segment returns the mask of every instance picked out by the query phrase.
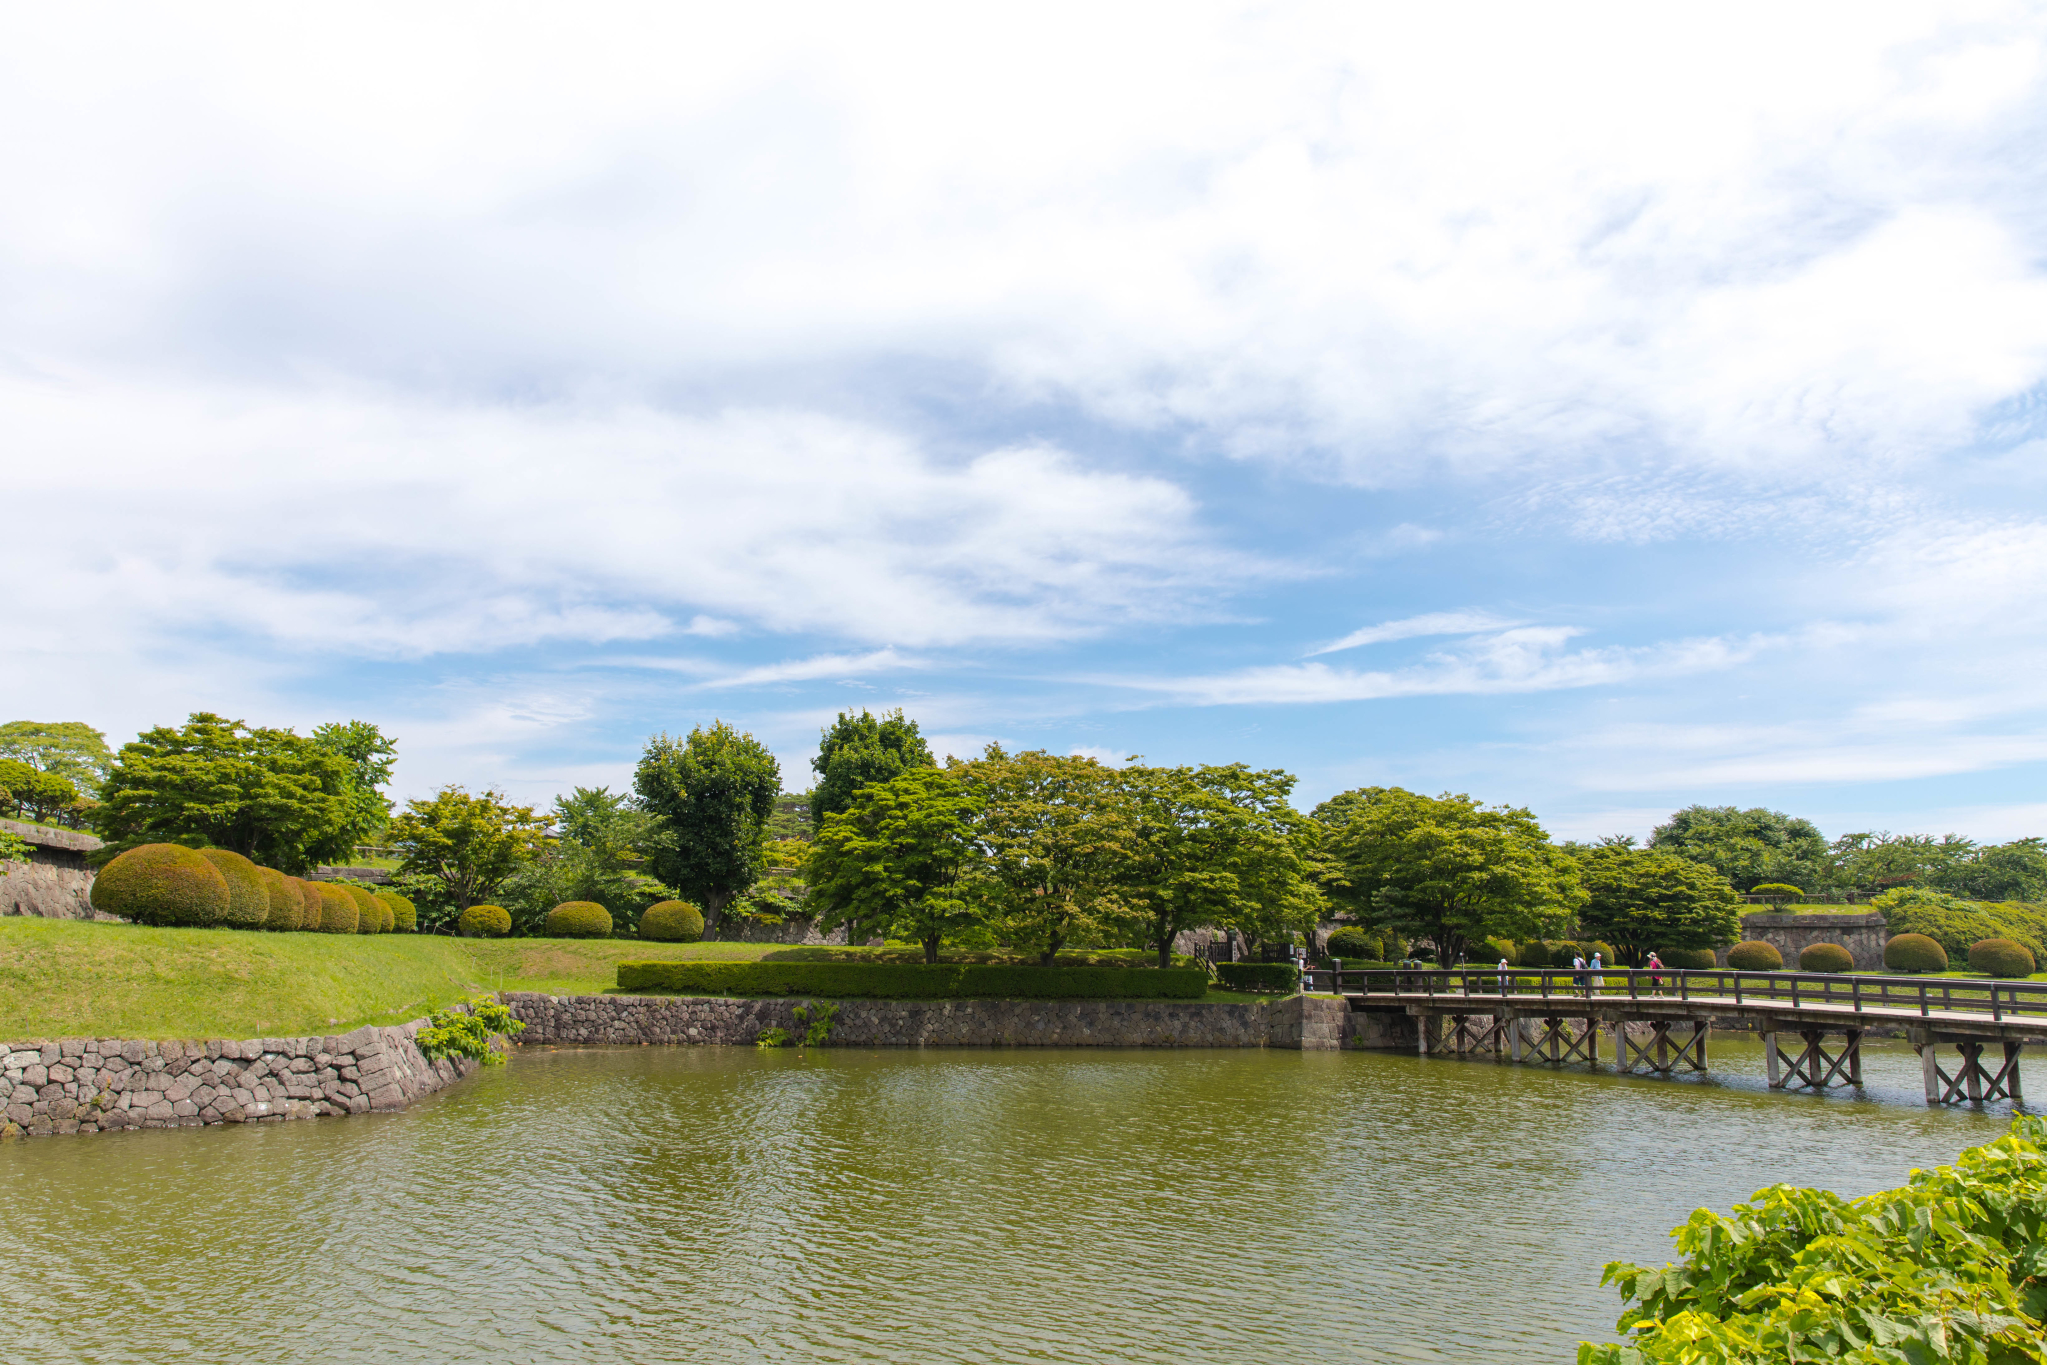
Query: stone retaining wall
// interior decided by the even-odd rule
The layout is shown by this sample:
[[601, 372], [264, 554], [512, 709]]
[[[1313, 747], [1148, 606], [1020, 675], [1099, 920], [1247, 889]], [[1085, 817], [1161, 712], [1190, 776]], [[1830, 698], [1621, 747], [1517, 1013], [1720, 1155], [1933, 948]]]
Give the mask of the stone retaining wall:
[[[1876, 912], [1796, 914], [1750, 914], [1741, 918], [1744, 939], [1767, 942], [1778, 949], [1788, 970], [1797, 971], [1799, 956], [1806, 948], [1822, 942], [1837, 944], [1849, 950], [1858, 971], [1883, 971], [1883, 953], [1889, 934], [1884, 916]], [[1715, 953], [1718, 964], [1725, 967], [1728, 948]]]
[[0, 1045], [0, 1138], [247, 1122], [269, 1122], [397, 1109], [470, 1073], [481, 1064], [467, 1059], [428, 1060], [413, 1041], [424, 1019], [395, 1027], [366, 1026], [340, 1036], [224, 1041], [156, 1041], [80, 1038]]
[[89, 900], [94, 871], [88, 865], [86, 855], [102, 847], [100, 839], [84, 833], [50, 829], [10, 820], [0, 820], [0, 829], [26, 840], [32, 847], [30, 863], [0, 863], [0, 915], [20, 915], [66, 919], [113, 919], [93, 911]]

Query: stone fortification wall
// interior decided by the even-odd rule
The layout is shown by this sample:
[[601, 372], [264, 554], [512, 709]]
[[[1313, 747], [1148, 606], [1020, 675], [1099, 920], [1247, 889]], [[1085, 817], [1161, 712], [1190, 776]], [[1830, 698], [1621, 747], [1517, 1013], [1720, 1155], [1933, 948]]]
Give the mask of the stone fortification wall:
[[[1782, 955], [1787, 969], [1796, 970], [1800, 953], [1807, 947], [1823, 942], [1839, 944], [1851, 953], [1856, 970], [1883, 971], [1883, 952], [1889, 933], [1881, 913], [1869, 913], [1753, 914], [1742, 917], [1743, 938], [1771, 943]], [[1715, 956], [1719, 965], [1726, 966], [1728, 949], [1720, 949]]]
[[122, 1128], [160, 1128], [248, 1122], [269, 1122], [397, 1109], [470, 1073], [480, 1064], [469, 1060], [427, 1060], [413, 1041], [423, 1020], [396, 1027], [366, 1026], [340, 1036], [224, 1041], [154, 1041], [82, 1038], [0, 1045], [0, 1136], [89, 1133]]
[[10, 820], [0, 820], [0, 828], [32, 844], [32, 862], [0, 864], [0, 915], [21, 915], [68, 919], [112, 919], [94, 912], [89, 899], [94, 872], [87, 864], [86, 855], [102, 847], [100, 839], [73, 831], [52, 830]]

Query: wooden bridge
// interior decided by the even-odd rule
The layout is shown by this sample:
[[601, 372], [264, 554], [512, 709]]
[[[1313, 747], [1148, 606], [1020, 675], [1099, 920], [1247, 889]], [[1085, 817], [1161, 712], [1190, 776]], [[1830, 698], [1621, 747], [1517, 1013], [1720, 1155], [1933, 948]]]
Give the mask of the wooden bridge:
[[[1901, 1030], [1919, 1052], [1928, 1104], [2021, 1100], [2019, 1056], [2025, 1043], [2047, 1043], [2047, 983], [1954, 978], [1699, 970], [1465, 968], [1357, 970], [1317, 968], [1307, 972], [1307, 989], [1344, 994], [1352, 1009], [1414, 1016], [1422, 1055], [1486, 1056], [1517, 1062], [1598, 1064], [1605, 1034], [1617, 1069], [1661, 1074], [1708, 1070], [1708, 1034], [1714, 1024], [1761, 1033], [1772, 1089], [1861, 1086], [1861, 1041], [1870, 1029]], [[1941, 1048], [1954, 1047], [1952, 1075], [1941, 1063]]]

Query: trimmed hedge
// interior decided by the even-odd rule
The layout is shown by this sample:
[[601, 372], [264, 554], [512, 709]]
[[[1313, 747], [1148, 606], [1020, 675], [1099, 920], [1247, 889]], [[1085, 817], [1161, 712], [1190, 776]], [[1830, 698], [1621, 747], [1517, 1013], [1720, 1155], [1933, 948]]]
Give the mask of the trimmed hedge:
[[1217, 963], [1217, 975], [1222, 985], [1234, 990], [1250, 992], [1292, 992], [1300, 984], [1299, 970], [1290, 963]]
[[705, 927], [703, 915], [697, 907], [684, 901], [668, 900], [653, 904], [640, 916], [637, 936], [646, 940], [677, 942], [696, 942], [701, 940]]
[[1843, 945], [1823, 942], [1810, 945], [1800, 952], [1799, 969], [1804, 972], [1837, 974], [1851, 972], [1854, 967], [1853, 956]]
[[322, 881], [312, 883], [321, 899], [322, 907], [318, 928], [324, 933], [353, 933], [357, 932], [360, 909], [353, 897], [341, 886], [331, 882]]
[[319, 893], [317, 884], [307, 879], [292, 877], [288, 879], [301, 898], [302, 911], [297, 928], [302, 931], [315, 932], [320, 930], [324, 903]]
[[1766, 942], [1756, 941], [1745, 941], [1738, 944], [1729, 952], [1728, 965], [1733, 969], [1747, 971], [1770, 971], [1781, 970], [1783, 966], [1782, 956], [1778, 949]]
[[476, 904], [464, 910], [458, 922], [458, 932], [465, 937], [502, 937], [508, 935], [512, 926], [509, 912], [502, 907], [489, 904]]
[[358, 911], [356, 932], [360, 934], [376, 934], [382, 932], [384, 907], [367, 887], [351, 883], [342, 883], [342, 889], [355, 901]]
[[266, 918], [260, 927], [274, 931], [290, 931], [298, 928], [304, 913], [304, 900], [290, 878], [275, 869], [259, 866], [258, 871], [265, 885], [268, 907]]
[[413, 933], [417, 931], [417, 913], [415, 905], [407, 898], [393, 891], [381, 890], [375, 894], [391, 910], [392, 920], [387, 929], [392, 932]]
[[1887, 941], [1884, 952], [1884, 964], [1887, 969], [1910, 973], [1939, 972], [1948, 970], [1949, 960], [1947, 952], [1937, 940], [1922, 934], [1907, 933], [1894, 936]]
[[1325, 944], [1325, 952], [1329, 957], [1341, 959], [1376, 959], [1381, 948], [1377, 935], [1369, 935], [1361, 928], [1347, 927], [1338, 929], [1331, 933]]
[[225, 876], [208, 860], [192, 849], [173, 844], [148, 844], [126, 851], [109, 862], [93, 880], [88, 899], [95, 910], [148, 925], [202, 926], [218, 922], [226, 912], [231, 894]]
[[546, 936], [562, 938], [608, 938], [613, 931], [613, 920], [609, 911], [599, 903], [583, 901], [561, 903], [549, 911], [545, 919]]
[[783, 996], [802, 995], [829, 998], [926, 999], [969, 998], [1078, 999], [1199, 999], [1207, 989], [1207, 973], [1199, 968], [1160, 969], [939, 964], [724, 962], [620, 962], [617, 971], [620, 990], [698, 995]]
[[1666, 968], [1685, 970], [1710, 970], [1717, 966], [1716, 956], [1711, 949], [1670, 949], [1657, 951], [1659, 958]]
[[1971, 969], [1997, 978], [2023, 978], [2031, 975], [2035, 969], [2034, 955], [2023, 945], [2007, 938], [1988, 938], [1973, 944], [1969, 950], [1969, 962]]
[[268, 890], [260, 871], [255, 864], [241, 854], [223, 848], [211, 847], [197, 851], [221, 873], [229, 888], [229, 903], [219, 922], [234, 928], [262, 928], [266, 922], [269, 912]]

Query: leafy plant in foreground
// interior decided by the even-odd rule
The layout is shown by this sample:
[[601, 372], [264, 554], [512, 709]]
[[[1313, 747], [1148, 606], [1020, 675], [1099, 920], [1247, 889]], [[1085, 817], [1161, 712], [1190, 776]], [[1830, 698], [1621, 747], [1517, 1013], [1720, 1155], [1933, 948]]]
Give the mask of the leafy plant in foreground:
[[487, 995], [467, 998], [459, 1005], [433, 1012], [414, 1040], [423, 1055], [431, 1059], [458, 1056], [475, 1059], [486, 1065], [502, 1065], [503, 1053], [493, 1046], [493, 1039], [498, 1036], [509, 1037], [523, 1031], [524, 1024], [512, 1016], [510, 1010], [495, 997]]

